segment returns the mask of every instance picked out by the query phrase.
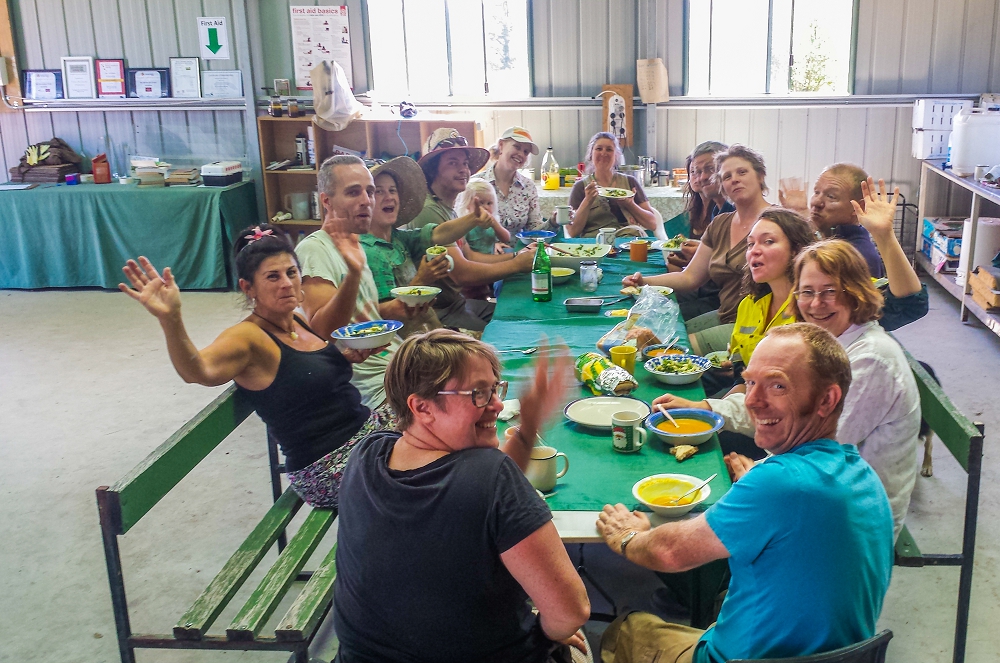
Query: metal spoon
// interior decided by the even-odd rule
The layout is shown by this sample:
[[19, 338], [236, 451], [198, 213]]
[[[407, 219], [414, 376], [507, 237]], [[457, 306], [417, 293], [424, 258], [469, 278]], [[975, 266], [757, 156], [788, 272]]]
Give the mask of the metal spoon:
[[709, 484], [712, 480], [718, 476], [718, 473], [715, 473], [707, 479], [700, 484], [696, 486], [682, 495], [668, 502], [668, 505], [672, 505], [675, 504], [685, 497], [700, 490]]
[[519, 352], [525, 355], [529, 355], [534, 353], [538, 350], [537, 346], [525, 349], [516, 349], [500, 350], [496, 350], [497, 354], [506, 353], [512, 353]]

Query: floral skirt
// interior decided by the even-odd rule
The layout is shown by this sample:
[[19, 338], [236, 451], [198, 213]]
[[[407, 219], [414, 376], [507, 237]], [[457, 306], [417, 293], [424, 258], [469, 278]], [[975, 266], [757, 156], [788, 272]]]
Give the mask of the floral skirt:
[[307, 503], [314, 507], [323, 508], [338, 508], [340, 482], [350, 454], [359, 441], [377, 430], [396, 429], [397, 418], [387, 402], [372, 411], [370, 416], [355, 435], [343, 445], [311, 464], [297, 471], [287, 473], [287, 477], [293, 490]]

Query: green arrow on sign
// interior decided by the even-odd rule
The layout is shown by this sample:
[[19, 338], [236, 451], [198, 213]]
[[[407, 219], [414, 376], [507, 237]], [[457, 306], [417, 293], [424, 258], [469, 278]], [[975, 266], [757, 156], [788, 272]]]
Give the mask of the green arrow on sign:
[[218, 40], [218, 28], [208, 28], [209, 43], [207, 47], [213, 54], [217, 54], [222, 47]]

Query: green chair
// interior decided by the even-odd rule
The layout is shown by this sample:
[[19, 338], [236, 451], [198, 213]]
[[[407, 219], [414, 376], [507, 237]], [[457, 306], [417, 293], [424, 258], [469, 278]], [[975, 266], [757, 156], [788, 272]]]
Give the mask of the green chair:
[[962, 551], [957, 554], [926, 554], [921, 552], [908, 528], [904, 526], [895, 544], [895, 564], [904, 567], [944, 566], [960, 566], [960, 571], [953, 657], [953, 663], [963, 663], [965, 655], [970, 605], [983, 447], [983, 424], [970, 422], [947, 397], [941, 387], [910, 354], [905, 353], [916, 381], [920, 395], [922, 417], [967, 473], [966, 497]]
[[893, 635], [890, 630], [886, 630], [862, 642], [832, 651], [824, 653], [798, 657], [759, 659], [731, 659], [726, 663], [883, 663], [888, 645]]
[[[96, 492], [121, 660], [125, 663], [135, 663], [135, 648], [290, 651], [297, 663], [308, 662], [308, 648], [331, 605], [335, 575], [335, 545], [312, 574], [301, 574], [302, 569], [338, 515], [334, 510], [312, 509], [285, 546], [286, 528], [304, 503], [291, 489], [277, 490], [274, 504], [193, 604], [180, 618], [170, 634], [134, 634], [131, 628], [118, 541], [176, 485], [253, 412], [240, 398], [233, 385], [111, 487], [101, 485]], [[212, 635], [207, 632], [278, 538], [282, 539], [278, 557], [225, 630], [225, 635]], [[295, 581], [309, 578], [271, 634], [264, 634], [264, 627]], [[272, 459], [272, 477], [277, 478]]]

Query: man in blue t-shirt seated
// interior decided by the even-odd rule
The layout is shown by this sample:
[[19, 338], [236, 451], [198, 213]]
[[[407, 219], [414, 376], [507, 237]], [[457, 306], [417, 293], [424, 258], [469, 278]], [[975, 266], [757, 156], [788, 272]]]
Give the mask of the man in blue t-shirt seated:
[[622, 504], [605, 506], [597, 526], [610, 548], [638, 565], [664, 572], [682, 572], [718, 559], [728, 559], [732, 578], [716, 624], [705, 631], [659, 621], [648, 614], [617, 630], [617, 641], [603, 646], [615, 651], [660, 650], [660, 663], [721, 663], [727, 660], [792, 657], [830, 651], [872, 637], [889, 583], [893, 558], [893, 524], [888, 498], [877, 475], [852, 446], [838, 444], [833, 438], [852, 377], [847, 354], [832, 335], [815, 325], [798, 323], [772, 329], [758, 346], [746, 370], [746, 403], [756, 426], [755, 444], [775, 455], [755, 466], [727, 461], [736, 484], [702, 515], [652, 528], [645, 514], [628, 511]]

